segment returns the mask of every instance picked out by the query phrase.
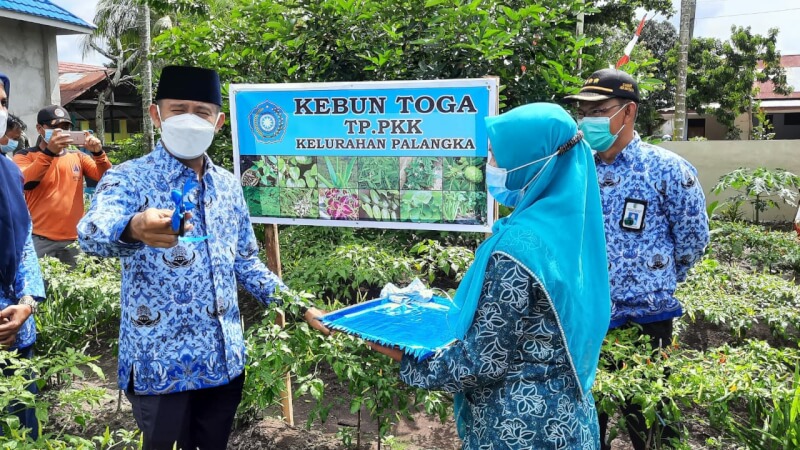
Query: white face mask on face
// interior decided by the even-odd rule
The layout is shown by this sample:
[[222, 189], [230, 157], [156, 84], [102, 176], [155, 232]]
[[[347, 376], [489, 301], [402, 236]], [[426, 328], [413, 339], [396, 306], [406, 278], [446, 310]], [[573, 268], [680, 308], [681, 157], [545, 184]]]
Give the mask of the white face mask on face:
[[[161, 119], [160, 110], [157, 105], [158, 116], [161, 121], [161, 128], [162, 132], [161, 139], [169, 152], [177, 158], [190, 160], [202, 156], [212, 143], [215, 131], [215, 125], [195, 114], [187, 113], [170, 117], [165, 120]], [[218, 113], [216, 122], [219, 117]]]
[[6, 110], [4, 109], [0, 109], [0, 137], [4, 136], [7, 129], [7, 124], [8, 114]]

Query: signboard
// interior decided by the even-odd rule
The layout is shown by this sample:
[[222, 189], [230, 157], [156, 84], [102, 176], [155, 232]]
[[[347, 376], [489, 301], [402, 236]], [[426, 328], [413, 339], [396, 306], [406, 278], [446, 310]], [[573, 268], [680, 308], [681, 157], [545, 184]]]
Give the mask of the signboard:
[[240, 178], [253, 221], [261, 223], [489, 232], [494, 219], [494, 209], [485, 187], [485, 168], [488, 152], [488, 140], [483, 119], [497, 110], [497, 80], [486, 79], [418, 81], [293, 84], [230, 85], [235, 174]]

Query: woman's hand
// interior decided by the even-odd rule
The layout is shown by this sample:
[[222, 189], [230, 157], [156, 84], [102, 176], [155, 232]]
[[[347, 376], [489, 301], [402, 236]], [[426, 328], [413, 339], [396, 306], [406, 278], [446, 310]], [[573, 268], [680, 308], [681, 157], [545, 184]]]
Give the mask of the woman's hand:
[[386, 347], [381, 345], [370, 342], [367, 342], [370, 348], [393, 359], [394, 361], [399, 362], [402, 360], [403, 353], [400, 349]]

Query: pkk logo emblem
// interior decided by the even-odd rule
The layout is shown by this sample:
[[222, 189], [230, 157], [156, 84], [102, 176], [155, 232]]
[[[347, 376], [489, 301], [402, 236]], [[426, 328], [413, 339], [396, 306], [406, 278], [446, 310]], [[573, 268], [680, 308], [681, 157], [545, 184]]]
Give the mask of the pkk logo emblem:
[[288, 117], [284, 111], [277, 105], [267, 100], [255, 107], [250, 114], [248, 119], [251, 130], [259, 143], [270, 144], [280, 143], [285, 135]]

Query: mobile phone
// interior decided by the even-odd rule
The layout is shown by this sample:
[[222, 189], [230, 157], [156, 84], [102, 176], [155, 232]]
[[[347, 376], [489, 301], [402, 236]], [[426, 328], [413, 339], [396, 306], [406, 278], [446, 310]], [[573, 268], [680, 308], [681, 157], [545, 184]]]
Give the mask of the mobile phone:
[[83, 131], [70, 131], [69, 133], [74, 145], [81, 146], [85, 145], [85, 132]]

